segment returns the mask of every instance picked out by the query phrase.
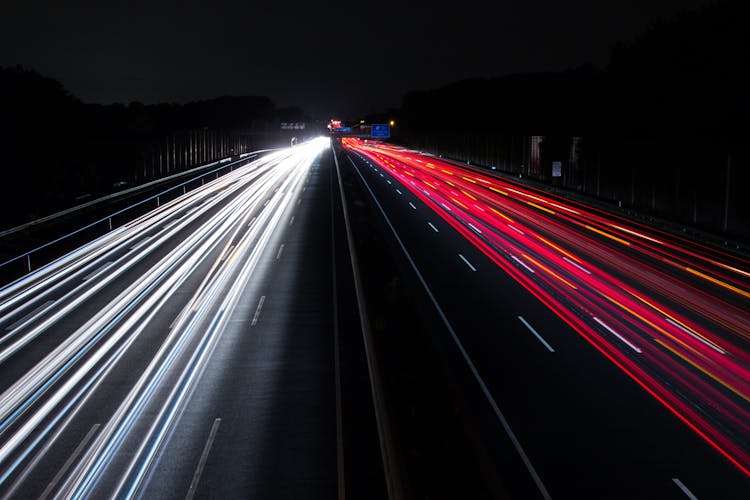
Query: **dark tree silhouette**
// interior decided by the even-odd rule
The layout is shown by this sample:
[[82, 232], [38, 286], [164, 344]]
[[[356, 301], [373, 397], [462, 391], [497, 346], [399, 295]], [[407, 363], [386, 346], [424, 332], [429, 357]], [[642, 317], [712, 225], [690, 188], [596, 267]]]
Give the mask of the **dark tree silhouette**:
[[278, 121], [309, 120], [299, 108], [277, 109], [268, 97], [223, 97], [181, 105], [173, 104], [146, 105], [139, 103], [105, 105], [85, 104], [69, 94], [60, 83], [30, 70], [0, 67], [0, 171], [3, 177], [0, 201], [0, 228], [7, 228], [114, 190], [115, 185], [131, 185], [223, 156], [240, 153], [233, 149], [239, 135], [245, 138], [245, 145], [251, 136], [260, 148], [271, 132], [278, 130]]

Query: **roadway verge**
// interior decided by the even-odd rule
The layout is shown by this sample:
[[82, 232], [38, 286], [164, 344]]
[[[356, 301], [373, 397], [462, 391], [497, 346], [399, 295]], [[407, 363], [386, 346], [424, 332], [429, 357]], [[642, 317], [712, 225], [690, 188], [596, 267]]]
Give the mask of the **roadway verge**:
[[[510, 442], [498, 427], [496, 418], [442, 321], [382, 216], [349, 162], [340, 161], [342, 185], [347, 197], [352, 230], [352, 241], [361, 265], [357, 268], [368, 313], [367, 319], [380, 373], [385, 410], [391, 423], [392, 450], [398, 460], [402, 490], [407, 498], [534, 498], [539, 494]], [[339, 159], [346, 155], [338, 149]]]

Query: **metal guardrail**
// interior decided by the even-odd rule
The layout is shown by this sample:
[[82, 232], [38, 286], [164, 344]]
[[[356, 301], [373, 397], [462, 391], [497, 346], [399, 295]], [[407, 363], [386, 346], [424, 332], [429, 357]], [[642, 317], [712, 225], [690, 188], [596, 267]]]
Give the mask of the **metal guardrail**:
[[237, 160], [232, 161], [231, 158], [225, 158], [196, 168], [125, 190], [105, 196], [10, 229], [0, 232], [0, 238], [20, 231], [58, 218], [95, 205], [110, 200], [154, 186], [216, 165], [220, 166], [183, 182], [114, 212], [86, 225], [26, 252], [0, 263], [0, 269], [26, 258], [26, 269], [27, 273], [32, 271], [31, 257], [34, 253], [52, 246], [99, 224], [107, 223], [109, 230], [112, 230], [112, 218], [149, 202], [156, 200], [158, 208], [160, 204], [160, 198], [166, 194], [181, 188], [185, 194], [187, 185], [212, 174], [216, 173], [218, 179], [218, 172], [229, 167], [231, 172], [233, 167], [240, 163], [245, 162], [265, 152], [272, 151], [274, 149], [265, 149], [242, 154]]
[[520, 176], [516, 173], [475, 162], [468, 161], [453, 156], [415, 148], [417, 150], [456, 164], [464, 168], [474, 169], [483, 173], [510, 179], [564, 198], [575, 201], [647, 224], [658, 229], [672, 233], [683, 237], [687, 236], [724, 251], [728, 251], [738, 256], [745, 258], [750, 257], [750, 247], [746, 240], [741, 240], [729, 235], [724, 235], [682, 222], [676, 221], [633, 207], [625, 205], [621, 201], [599, 197], [589, 193], [580, 192], [573, 189], [555, 185], [540, 179], [528, 176]]

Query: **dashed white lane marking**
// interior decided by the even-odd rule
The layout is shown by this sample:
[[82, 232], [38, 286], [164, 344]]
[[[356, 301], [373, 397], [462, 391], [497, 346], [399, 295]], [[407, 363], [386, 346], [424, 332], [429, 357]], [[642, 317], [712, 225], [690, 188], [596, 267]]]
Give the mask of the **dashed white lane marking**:
[[459, 256], [464, 262], [472, 271], [476, 271], [476, 269], [463, 255], [459, 253]]
[[582, 271], [590, 275], [592, 273], [574, 261], [565, 257], [563, 257], [563, 259], [572, 265], [576, 267]]
[[545, 339], [521, 316], [518, 316], [518, 318], [536, 337], [549, 351], [554, 353], [555, 351]]
[[251, 326], [255, 326], [257, 323], [266, 297], [265, 295], [261, 297], [255, 313], [253, 317], [251, 322]]
[[667, 322], [668, 322], [707, 346], [721, 354], [726, 354], [726, 351], [725, 351], [712, 343], [694, 333], [678, 323], [674, 321], [669, 318], [665, 318]]
[[536, 272], [530, 267], [522, 261], [515, 256], [511, 256], [512, 259], [514, 260], [529, 271], [529, 272], [534, 273]]
[[197, 466], [186, 496], [186, 500], [192, 500], [195, 495], [200, 478], [204, 469], [216, 435], [219, 426], [221, 422], [221, 418], [216, 418], [212, 426], [206, 443]]
[[698, 500], [696, 496], [684, 485], [680, 479], [676, 478], [672, 478], [673, 481], [688, 498], [692, 500]]
[[97, 423], [92, 427], [67, 460], [42, 493], [39, 498], [44, 499], [48, 498], [62, 478], [63, 478], [73, 464], [86, 447], [86, 446], [98, 430], [101, 424]]
[[627, 345], [636, 352], [641, 353], [641, 349], [636, 346], [614, 330], [609, 326], [598, 318], [596, 317], [592, 317], [596, 322]]

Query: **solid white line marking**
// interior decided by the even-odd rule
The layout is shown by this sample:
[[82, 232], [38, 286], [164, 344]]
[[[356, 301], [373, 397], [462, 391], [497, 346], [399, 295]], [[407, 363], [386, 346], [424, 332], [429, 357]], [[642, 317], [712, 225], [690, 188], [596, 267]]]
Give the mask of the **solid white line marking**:
[[508, 223], [508, 227], [509, 227], [515, 231], [522, 235], [525, 235], [525, 233], [517, 228], [509, 224]]
[[439, 232], [437, 228], [430, 222], [428, 222], [428, 224], [436, 233]]
[[263, 306], [266, 297], [265, 296], [261, 296], [260, 300], [255, 313], [253, 317], [251, 322], [251, 326], [255, 326], [257, 324], [259, 316]]
[[296, 216], [291, 216], [289, 224], [291, 226], [293, 224], [295, 217]]
[[393, 233], [412, 267], [435, 307], [480, 387], [485, 397], [492, 407], [499, 421], [515, 448], [544, 499], [552, 499], [516, 435], [513, 431], [507, 419], [500, 409], [490, 391], [445, 314], [414, 261], [374, 193], [361, 173], [355, 166], [358, 175], [363, 182], [386, 222]]
[[[51, 304], [55, 302], [55, 300], [49, 300], [36, 308], [32, 311], [10, 325], [4, 330], [11, 331], [15, 329], [31, 318], [43, 309], [47, 307]], [[1, 343], [4, 339], [3, 337], [0, 341]]]
[[459, 253], [458, 255], [466, 264], [472, 271], [476, 271], [476, 269], [463, 255]]
[[216, 418], [213, 424], [207, 441], [205, 445], [186, 496], [186, 500], [191, 500], [195, 495], [196, 489], [201, 476], [214, 441], [219, 426], [221, 422], [221, 418]]
[[572, 260], [567, 258], [568, 257], [563, 257], [564, 260], [581, 270], [586, 273], [590, 275], [592, 273]]
[[553, 348], [549, 344], [522, 316], [518, 316], [518, 318], [536, 337], [550, 352], [555, 352]]
[[409, 205], [415, 210], [416, 210], [416, 206], [411, 202], [409, 202]]
[[536, 272], [530, 267], [522, 261], [515, 256], [511, 255], [511, 258], [514, 260], [529, 271], [529, 272], [534, 273]]
[[594, 320], [611, 333], [627, 345], [636, 352], [641, 353], [641, 349], [636, 346], [629, 341], [606, 324], [597, 317], [593, 317]]
[[677, 485], [688, 498], [692, 500], [698, 500], [696, 496], [684, 485], [680, 479], [676, 478], [672, 478], [673, 482]]
[[699, 336], [695, 335], [695, 334], [678, 323], [674, 321], [669, 318], [665, 318], [667, 322], [678, 328], [691, 336], [697, 340], [703, 343], [721, 354], [726, 354], [726, 351], [707, 341]]
[[275, 259], [278, 261], [282, 253], [284, 248], [284, 244], [282, 243], [280, 246]]

